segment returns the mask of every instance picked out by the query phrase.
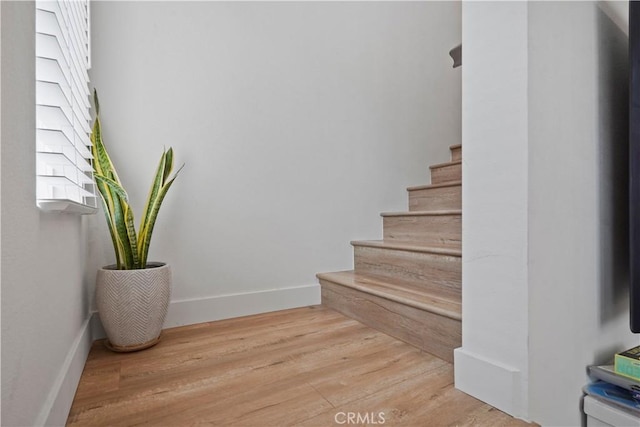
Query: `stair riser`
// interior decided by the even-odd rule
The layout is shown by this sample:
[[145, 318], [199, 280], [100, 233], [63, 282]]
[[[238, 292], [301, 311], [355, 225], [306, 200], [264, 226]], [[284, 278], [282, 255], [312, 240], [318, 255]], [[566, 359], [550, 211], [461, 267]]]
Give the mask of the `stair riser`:
[[431, 188], [416, 190], [409, 190], [409, 211], [442, 210], [457, 209], [461, 209], [462, 204], [461, 199], [461, 185]]
[[451, 161], [457, 161], [462, 159], [462, 148], [461, 146], [457, 146], [457, 147], [451, 149]]
[[371, 327], [399, 339], [449, 362], [453, 363], [453, 350], [461, 346], [461, 322], [383, 298], [326, 281], [320, 280], [321, 286], [322, 304], [342, 313]]
[[383, 217], [383, 234], [384, 240], [408, 242], [418, 242], [439, 247], [455, 249], [461, 249], [461, 214], [453, 214], [451, 215], [427, 215], [405, 216], [391, 216]]
[[355, 271], [408, 282], [418, 285], [429, 283], [429, 286], [441, 286], [444, 293], [461, 293], [461, 258], [452, 256], [381, 248], [375, 248], [363, 246], [354, 246], [354, 261]]
[[439, 167], [431, 168], [431, 183], [436, 184], [447, 183], [457, 181], [461, 181], [462, 173], [462, 166], [460, 162], [456, 164], [443, 166]]

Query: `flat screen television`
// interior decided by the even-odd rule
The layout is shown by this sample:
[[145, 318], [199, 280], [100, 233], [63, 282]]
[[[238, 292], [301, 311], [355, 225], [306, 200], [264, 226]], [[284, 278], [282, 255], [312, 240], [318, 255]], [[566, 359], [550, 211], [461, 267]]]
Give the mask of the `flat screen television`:
[[640, 2], [629, 1], [629, 122], [629, 178], [630, 248], [630, 327], [632, 332], [640, 334]]

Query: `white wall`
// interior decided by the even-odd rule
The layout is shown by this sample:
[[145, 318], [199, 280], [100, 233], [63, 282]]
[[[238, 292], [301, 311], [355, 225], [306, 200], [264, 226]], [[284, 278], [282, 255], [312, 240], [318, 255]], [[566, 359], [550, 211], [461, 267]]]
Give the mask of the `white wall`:
[[621, 7], [592, 2], [467, 3], [463, 4], [463, 143], [466, 147], [463, 168], [464, 243], [463, 264], [463, 347], [456, 352], [456, 385], [507, 412], [546, 425], [581, 425], [580, 390], [587, 381], [586, 365], [606, 362], [615, 351], [638, 344], [628, 327], [627, 204], [627, 41], [618, 19], [608, 18]]
[[2, 425], [64, 425], [90, 343], [88, 323], [89, 307], [85, 280], [86, 234], [80, 216], [42, 214], [37, 208], [35, 202], [35, 12], [33, 2], [0, 2], [1, 16], [1, 123], [1, 164], [2, 290], [1, 314], [2, 320]]
[[[150, 258], [169, 261], [174, 269], [174, 294], [168, 324], [173, 325], [277, 308], [320, 302], [315, 273], [352, 268], [350, 240], [381, 238], [380, 211], [406, 209], [406, 186], [428, 182], [428, 165], [448, 159], [448, 145], [460, 142], [460, 69], [453, 70], [448, 51], [460, 42], [460, 4], [445, 2], [408, 3], [218, 2], [96, 2], [92, 4], [93, 56], [92, 80], [100, 95], [105, 139], [139, 216], [161, 147], [173, 145], [179, 163], [187, 164], [165, 201], [153, 239]], [[112, 249], [101, 218], [96, 218], [92, 260], [98, 265], [113, 262]]]
[[527, 126], [527, 2], [466, 2], [463, 6], [463, 77], [463, 95], [462, 134], [464, 151], [463, 166], [463, 346], [455, 352], [456, 384], [458, 388], [516, 416], [527, 415], [527, 329], [528, 321], [527, 298], [527, 149], [528, 145]]
[[638, 344], [640, 339], [629, 331], [628, 295], [628, 37], [600, 8], [596, 2], [534, 2], [529, 4], [529, 269], [530, 417], [543, 425], [578, 425], [581, 419], [580, 408], [581, 387], [587, 382], [585, 366], [609, 361], [614, 353]]

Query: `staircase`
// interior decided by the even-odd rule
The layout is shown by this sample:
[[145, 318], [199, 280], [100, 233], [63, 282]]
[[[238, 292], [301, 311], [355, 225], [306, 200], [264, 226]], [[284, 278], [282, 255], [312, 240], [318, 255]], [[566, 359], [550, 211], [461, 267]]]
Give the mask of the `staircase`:
[[323, 304], [361, 322], [448, 361], [453, 363], [453, 350], [461, 345], [461, 163], [462, 150], [461, 145], [450, 146], [451, 162], [430, 166], [432, 184], [408, 188], [409, 212], [383, 213], [383, 241], [353, 241], [355, 270], [317, 274], [321, 287]]

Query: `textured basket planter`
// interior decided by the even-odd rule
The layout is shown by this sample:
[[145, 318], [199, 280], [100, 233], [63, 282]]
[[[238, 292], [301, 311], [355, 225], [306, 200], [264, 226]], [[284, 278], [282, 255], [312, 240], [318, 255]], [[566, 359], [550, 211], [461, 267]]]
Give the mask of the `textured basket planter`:
[[171, 290], [171, 271], [169, 266], [163, 263], [148, 263], [148, 268], [132, 270], [116, 270], [114, 265], [100, 268], [97, 273], [96, 292], [96, 301], [101, 321], [109, 340], [104, 344], [113, 351], [126, 352], [141, 350], [153, 346], [158, 342], [169, 305]]

